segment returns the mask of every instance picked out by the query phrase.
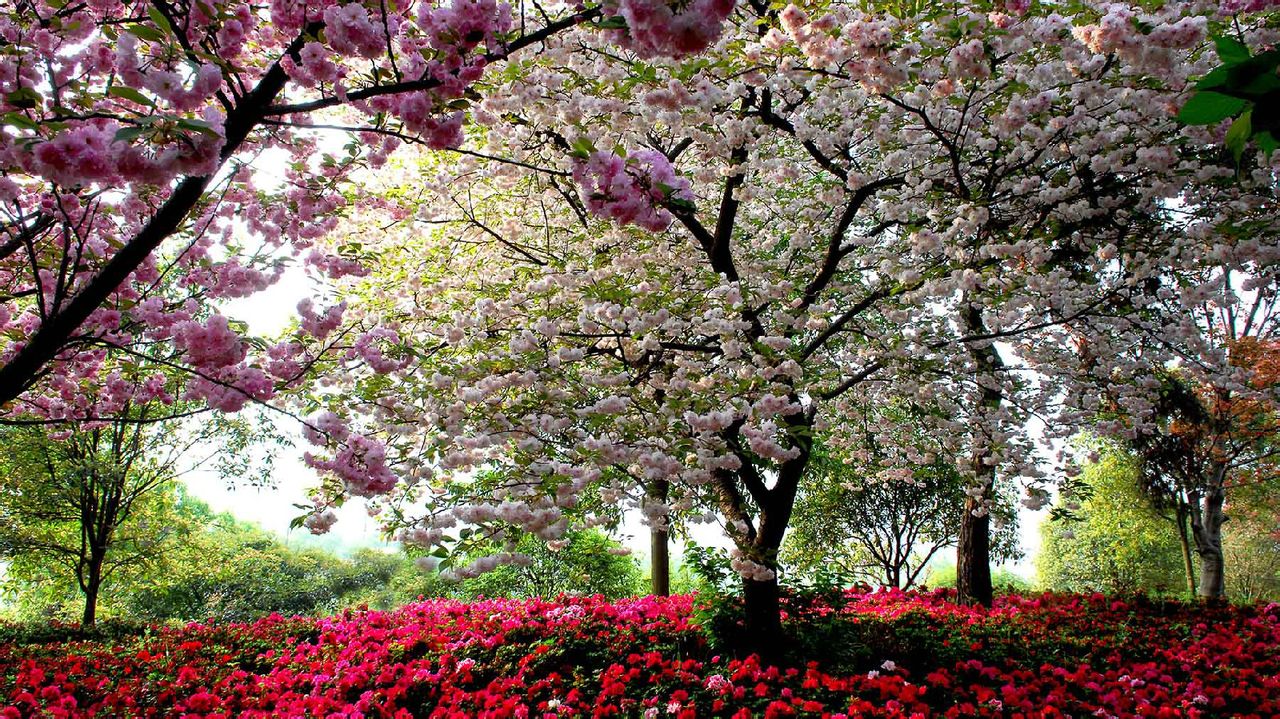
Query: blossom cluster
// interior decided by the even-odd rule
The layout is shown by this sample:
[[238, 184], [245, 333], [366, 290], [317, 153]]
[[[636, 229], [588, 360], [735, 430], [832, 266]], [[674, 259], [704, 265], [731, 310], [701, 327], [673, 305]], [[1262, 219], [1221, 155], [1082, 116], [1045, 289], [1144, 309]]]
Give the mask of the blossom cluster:
[[855, 647], [830, 645], [795, 666], [770, 666], [754, 655], [736, 658], [716, 652], [691, 618], [696, 599], [688, 596], [605, 601], [597, 597], [542, 600], [425, 601], [390, 612], [353, 611], [321, 619], [271, 617], [252, 624], [220, 626], [193, 624], [117, 645], [82, 643], [0, 647], [0, 717], [179, 716], [191, 719], [336, 716], [409, 717], [767, 717], [1138, 717], [1263, 717], [1280, 711], [1280, 605], [1223, 608], [1079, 595], [1006, 596], [992, 610], [956, 605], [950, 593], [853, 590], [837, 603], [785, 603], [789, 613], [823, 613], [866, 631], [862, 655], [836, 660]]
[[635, 224], [652, 232], [661, 232], [671, 224], [673, 217], [664, 206], [672, 201], [692, 202], [694, 198], [688, 180], [679, 176], [666, 156], [655, 150], [632, 151], [625, 157], [609, 152], [598, 151], [575, 163], [573, 175], [580, 187], [588, 208], [596, 215], [614, 220], [620, 224]]
[[677, 5], [659, 0], [617, 0], [616, 10], [627, 23], [621, 39], [623, 45], [645, 58], [660, 56], [682, 57], [703, 51], [719, 38], [723, 30], [723, 24], [735, 7], [735, 0], [695, 0]]
[[[54, 420], [108, 415], [123, 404], [126, 386], [134, 399], [195, 400], [232, 413], [251, 401], [271, 401], [323, 366], [318, 357], [332, 350], [348, 365], [386, 375], [404, 366], [392, 349], [398, 339], [385, 327], [327, 342], [344, 312], [341, 306], [301, 316], [302, 335], [279, 343], [245, 342], [244, 327], [220, 327], [220, 300], [249, 297], [273, 285], [291, 263], [327, 280], [368, 275], [367, 255], [339, 250], [324, 239], [355, 206], [387, 209], [396, 202], [363, 195], [352, 173], [383, 166], [390, 153], [410, 141], [435, 149], [460, 147], [487, 69], [540, 38], [543, 43], [600, 13], [564, 5], [549, 13], [495, 0], [431, 0], [386, 6], [342, 0], [275, 0], [257, 5], [238, 0], [159, 4], [122, 0], [75, 4], [40, 0], [0, 8], [0, 225], [4, 306], [0, 308], [0, 360], [58, 350], [39, 359], [29, 377], [5, 385], [22, 388], [24, 396], [11, 410]], [[654, 54], [682, 56], [707, 46], [734, 4], [702, 0], [663, 22], [659, 8], [628, 0], [619, 13], [635, 15], [635, 39]], [[189, 382], [175, 375], [159, 393], [150, 379], [106, 380], [121, 366], [100, 347], [142, 348], [191, 371]], [[72, 297], [99, 304], [70, 340], [57, 320]], [[335, 157], [318, 139], [340, 126], [356, 140]], [[350, 465], [378, 465], [374, 448], [349, 452]], [[262, 152], [286, 152], [290, 161], [261, 163]], [[329, 111], [324, 128], [313, 127], [312, 112]], [[94, 282], [112, 261], [111, 282]]]

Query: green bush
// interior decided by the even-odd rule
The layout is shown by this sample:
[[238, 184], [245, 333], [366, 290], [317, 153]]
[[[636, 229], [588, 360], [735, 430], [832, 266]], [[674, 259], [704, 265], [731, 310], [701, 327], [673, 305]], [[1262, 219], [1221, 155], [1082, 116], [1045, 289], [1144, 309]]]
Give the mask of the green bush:
[[[521, 598], [553, 598], [561, 594], [584, 595], [600, 594], [611, 599], [634, 596], [644, 591], [641, 571], [634, 557], [614, 554], [620, 545], [603, 533], [595, 530], [579, 530], [566, 533], [567, 545], [557, 550], [550, 549], [544, 541], [526, 534], [515, 547], [515, 552], [527, 555], [533, 562], [527, 566], [504, 565], [477, 577], [459, 582], [445, 589], [448, 595], [462, 599], [473, 599], [479, 596]], [[479, 547], [474, 556], [502, 550], [496, 545]]]
[[20, 622], [0, 622], [0, 645], [20, 645], [51, 644], [75, 641], [92, 641], [102, 643], [116, 643], [128, 639], [132, 639], [150, 634], [155, 629], [149, 622], [114, 618], [96, 622], [92, 627], [86, 629], [75, 623], [30, 621]]

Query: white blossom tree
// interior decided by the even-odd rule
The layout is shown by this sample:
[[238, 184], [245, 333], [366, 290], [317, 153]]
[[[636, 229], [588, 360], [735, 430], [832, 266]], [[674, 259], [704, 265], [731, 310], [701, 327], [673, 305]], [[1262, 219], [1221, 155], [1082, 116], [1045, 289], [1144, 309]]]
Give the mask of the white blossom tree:
[[[610, 504], [643, 508], [651, 522], [720, 521], [736, 545], [749, 621], [763, 648], [779, 635], [776, 557], [817, 436], [838, 447], [854, 407], [898, 397], [942, 406], [930, 430], [973, 482], [962, 540], [961, 589], [978, 601], [989, 600], [987, 512], [993, 483], [1043, 478], [1022, 427], [1036, 414], [1067, 434], [1052, 414], [1077, 397], [1061, 350], [1072, 337], [1130, 331], [1121, 316], [1145, 304], [1171, 256], [1199, 260], [1204, 237], [1247, 254], [1275, 246], [1269, 239], [1251, 244], [1179, 215], [1177, 206], [1196, 203], [1198, 183], [1234, 172], [1206, 149], [1221, 139], [1215, 128], [1183, 128], [1173, 117], [1193, 78], [1213, 61], [1197, 52], [1207, 23], [1198, 6], [1174, 4], [1152, 13], [1110, 5], [1067, 18], [1047, 8], [956, 5], [902, 18], [838, 5], [814, 10], [750, 3], [735, 10], [724, 33], [706, 55], [664, 59], [605, 46], [599, 35], [570, 30], [547, 39], [543, 52], [513, 62], [471, 116], [482, 129], [453, 161], [425, 160], [408, 196], [419, 206], [413, 216], [368, 215], [386, 234], [372, 239], [366, 224], [350, 227], [384, 262], [348, 306], [348, 320], [395, 334], [396, 363], [339, 374], [341, 391], [316, 395], [315, 441], [338, 443], [310, 461], [328, 475], [322, 496], [381, 496], [407, 542], [465, 547], [455, 526], [486, 536], [531, 532], [553, 542], [571, 521], [599, 521], [593, 512], [573, 509], [588, 489]], [[1224, 217], [1257, 205], [1272, 176], [1267, 165], [1253, 183], [1214, 186], [1234, 199], [1220, 210]], [[475, 469], [502, 466], [502, 485], [472, 481]], [[644, 501], [654, 481], [669, 482], [667, 502]], [[493, 566], [491, 560], [454, 569], [464, 576]]]

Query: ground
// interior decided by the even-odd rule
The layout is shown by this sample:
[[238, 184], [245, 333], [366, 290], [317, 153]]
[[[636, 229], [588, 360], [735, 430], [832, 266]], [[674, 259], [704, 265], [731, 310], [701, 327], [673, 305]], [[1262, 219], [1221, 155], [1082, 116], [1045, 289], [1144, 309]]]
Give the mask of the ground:
[[557, 601], [425, 601], [390, 612], [350, 611], [327, 618], [267, 618], [252, 624], [191, 625], [96, 642], [8, 643], [0, 647], [2, 717], [540, 717], [1083, 717], [1270, 717], [1280, 714], [1280, 605], [1218, 607], [1096, 595], [1007, 595], [989, 610], [956, 606], [945, 592], [854, 591], [789, 602], [789, 624], [795, 637], [785, 668], [765, 667], [731, 643], [736, 612], [731, 601], [705, 602], [689, 596], [608, 601], [598, 598], [563, 598]]

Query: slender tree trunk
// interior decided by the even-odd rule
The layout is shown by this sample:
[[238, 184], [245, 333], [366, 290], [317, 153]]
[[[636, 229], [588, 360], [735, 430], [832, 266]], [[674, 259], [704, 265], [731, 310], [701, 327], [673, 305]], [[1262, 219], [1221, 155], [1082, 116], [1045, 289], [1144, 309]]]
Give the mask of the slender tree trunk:
[[1221, 529], [1225, 519], [1224, 511], [1225, 491], [1218, 485], [1204, 493], [1199, 511], [1192, 514], [1192, 527], [1196, 541], [1197, 551], [1201, 561], [1199, 589], [1198, 593], [1200, 600], [1208, 602], [1219, 602], [1225, 600], [1225, 567]]
[[[669, 530], [664, 527], [650, 527], [651, 540], [650, 563], [651, 583], [651, 594], [658, 596], [669, 596], [670, 589]], [[662, 479], [657, 479], [649, 488], [649, 495], [653, 500], [665, 504], [669, 496], [669, 481]]]
[[[990, 565], [990, 516], [987, 501], [993, 498], [996, 467], [989, 461], [995, 450], [980, 437], [981, 421], [1000, 408], [1003, 400], [1003, 392], [996, 376], [1005, 366], [993, 343], [969, 343], [968, 351], [974, 363], [975, 379], [980, 388], [978, 406], [974, 408], [975, 424], [971, 440], [974, 446], [970, 466], [975, 479], [983, 489], [980, 496], [966, 496], [957, 548], [957, 589], [959, 602], [992, 606], [994, 596]], [[980, 305], [971, 301], [963, 310], [963, 326], [970, 335], [981, 335], [987, 332]]]
[[1191, 554], [1191, 543], [1188, 525], [1188, 513], [1185, 507], [1179, 506], [1176, 511], [1176, 522], [1178, 530], [1188, 596], [1194, 598], [1197, 594], [1197, 582]]

